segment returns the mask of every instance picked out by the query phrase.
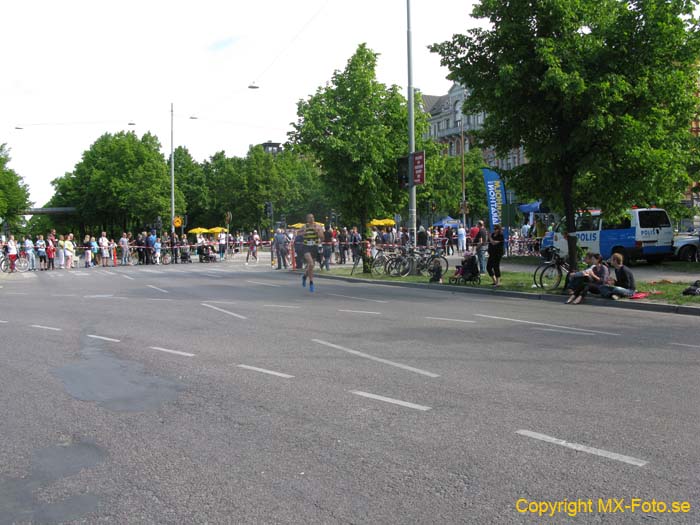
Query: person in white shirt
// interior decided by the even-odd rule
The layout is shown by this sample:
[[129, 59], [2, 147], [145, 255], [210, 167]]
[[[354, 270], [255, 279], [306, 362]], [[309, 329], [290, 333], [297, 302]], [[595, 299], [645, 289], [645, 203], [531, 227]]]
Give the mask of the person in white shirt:
[[7, 244], [7, 254], [9, 258], [10, 264], [10, 274], [16, 270], [16, 262], [18, 255], [18, 249], [17, 244], [13, 235], [10, 235]]
[[100, 249], [101, 253], [101, 264], [103, 267], [107, 267], [110, 259], [109, 240], [107, 237], [106, 232], [102, 232], [100, 239], [98, 241], [98, 245]]
[[466, 237], [467, 233], [464, 225], [460, 222], [457, 232], [458, 248], [457, 250], [460, 255], [466, 251]]
[[226, 233], [222, 231], [218, 235], [218, 245], [219, 257], [221, 261], [223, 261], [225, 256], [226, 248], [227, 237], [227, 233]]
[[119, 241], [119, 245], [121, 250], [121, 266], [125, 266], [129, 265], [130, 261], [129, 246], [129, 241], [126, 232], [123, 232], [122, 236]]
[[26, 236], [24, 244], [26, 256], [29, 264], [28, 269], [30, 271], [36, 271], [36, 258], [34, 250], [34, 244], [30, 236]]

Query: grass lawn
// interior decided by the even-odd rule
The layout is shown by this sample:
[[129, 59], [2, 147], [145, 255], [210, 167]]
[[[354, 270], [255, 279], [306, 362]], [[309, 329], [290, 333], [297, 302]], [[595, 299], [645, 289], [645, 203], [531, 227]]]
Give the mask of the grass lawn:
[[[637, 281], [638, 291], [653, 293], [644, 300], [670, 304], [700, 306], [700, 296], [683, 296], [682, 291], [688, 286], [687, 279], [682, 282], [671, 282], [665, 281], [653, 283]], [[502, 286], [498, 289], [505, 290], [539, 294], [546, 293], [554, 295], [563, 295], [563, 285], [559, 289], [547, 292], [533, 286], [532, 272], [506, 272], [502, 274]], [[428, 276], [391, 277], [386, 275], [376, 276], [369, 274], [363, 274], [361, 265], [355, 274], [351, 276], [351, 267], [332, 268], [329, 274], [378, 281], [396, 281], [403, 282], [428, 283]], [[492, 289], [491, 280], [488, 276], [482, 276], [481, 284], [476, 286], [485, 289]], [[445, 284], [449, 278], [455, 271], [451, 267], [444, 278]], [[447, 284], [443, 286], [453, 286]]]

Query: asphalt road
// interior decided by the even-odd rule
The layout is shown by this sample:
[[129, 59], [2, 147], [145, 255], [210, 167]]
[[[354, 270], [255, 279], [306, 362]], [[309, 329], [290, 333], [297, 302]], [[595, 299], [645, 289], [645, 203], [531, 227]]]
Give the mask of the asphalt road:
[[[314, 294], [301, 287], [299, 275], [236, 262], [206, 265], [96, 269], [13, 275], [0, 280], [0, 523], [180, 524], [199, 523], [700, 523], [700, 339], [696, 317], [462, 294], [317, 279]], [[548, 518], [526, 511], [530, 502], [583, 500], [575, 519], [561, 510]], [[689, 513], [663, 513], [626, 508], [632, 500], [690, 503]], [[609, 499], [624, 499], [620, 507], [598, 508]]]

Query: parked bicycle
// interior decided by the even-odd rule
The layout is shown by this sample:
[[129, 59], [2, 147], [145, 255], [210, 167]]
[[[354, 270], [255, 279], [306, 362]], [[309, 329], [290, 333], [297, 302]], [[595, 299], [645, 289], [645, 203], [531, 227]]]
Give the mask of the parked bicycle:
[[558, 249], [552, 248], [550, 252], [550, 258], [539, 265], [535, 270], [533, 276], [533, 284], [537, 287], [549, 290], [557, 289], [561, 284], [563, 276], [567, 275], [571, 270], [568, 260], [562, 257]]

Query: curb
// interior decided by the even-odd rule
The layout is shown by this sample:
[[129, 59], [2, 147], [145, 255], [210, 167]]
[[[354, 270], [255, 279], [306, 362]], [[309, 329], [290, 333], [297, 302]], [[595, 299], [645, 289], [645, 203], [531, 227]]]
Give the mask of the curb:
[[[494, 290], [444, 284], [437, 284], [387, 281], [383, 280], [379, 283], [385, 286], [391, 286], [407, 288], [435, 290], [458, 293], [485, 295], [495, 297], [504, 297], [546, 301], [563, 303], [562, 295], [540, 294], [501, 290]], [[614, 301], [588, 296], [586, 301], [592, 304], [597, 304], [601, 306], [633, 310], [675, 314], [700, 316], [700, 307], [654, 303], [648, 302]], [[314, 277], [319, 278], [349, 282], [356, 282], [374, 284], [379, 281], [345, 276], [325, 275], [316, 272]]]

